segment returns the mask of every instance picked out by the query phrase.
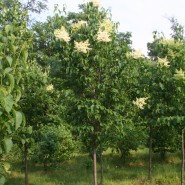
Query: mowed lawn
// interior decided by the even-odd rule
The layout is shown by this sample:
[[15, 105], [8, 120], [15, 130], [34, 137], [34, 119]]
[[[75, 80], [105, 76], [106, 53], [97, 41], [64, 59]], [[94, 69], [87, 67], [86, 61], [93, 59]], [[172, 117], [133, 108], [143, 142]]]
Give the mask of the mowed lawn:
[[[153, 154], [153, 175], [152, 182], [148, 182], [148, 158], [147, 149], [143, 149], [136, 152], [131, 152], [131, 157], [124, 165], [122, 161], [117, 154], [113, 154], [109, 151], [103, 154], [104, 176], [104, 185], [169, 185], [176, 185], [180, 184], [180, 168], [181, 170], [180, 158], [178, 154], [168, 154], [165, 161], [161, 161], [157, 154]], [[51, 167], [46, 171], [43, 170], [43, 166], [37, 164], [29, 163], [29, 185], [93, 185], [93, 171], [92, 160], [87, 156], [89, 155], [77, 155], [73, 158], [61, 164], [59, 164], [55, 167]], [[23, 169], [20, 162], [12, 163], [12, 172], [10, 176], [6, 185], [24, 185], [24, 176]], [[100, 166], [98, 163], [98, 179], [100, 185]]]

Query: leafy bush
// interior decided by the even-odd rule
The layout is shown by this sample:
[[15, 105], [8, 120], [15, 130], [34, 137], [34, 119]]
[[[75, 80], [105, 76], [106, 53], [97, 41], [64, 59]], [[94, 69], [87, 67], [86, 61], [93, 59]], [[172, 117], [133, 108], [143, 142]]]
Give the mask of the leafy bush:
[[32, 159], [33, 159], [37, 162], [43, 163], [45, 168], [46, 169], [48, 165], [54, 165], [58, 162], [61, 162], [70, 158], [72, 155], [75, 149], [75, 144], [70, 131], [67, 127], [63, 125], [57, 126], [53, 126], [49, 125], [51, 126], [45, 126], [35, 133], [35, 139], [36, 143], [33, 150], [33, 155]]
[[123, 162], [126, 162], [126, 160], [129, 156], [130, 154], [130, 150], [134, 150], [136, 151], [140, 145], [144, 145], [146, 141], [146, 133], [142, 130], [140, 128], [136, 127], [132, 126], [134, 127], [129, 127], [125, 128], [125, 132], [124, 134], [119, 136], [115, 136], [115, 146], [112, 146], [120, 153], [122, 160], [123, 158]]

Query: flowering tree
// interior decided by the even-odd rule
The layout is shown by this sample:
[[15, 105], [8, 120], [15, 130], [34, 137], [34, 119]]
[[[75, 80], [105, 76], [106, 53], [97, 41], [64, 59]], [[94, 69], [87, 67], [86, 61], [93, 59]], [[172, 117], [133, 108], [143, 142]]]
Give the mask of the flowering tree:
[[100, 7], [99, 1], [91, 1], [88, 3], [80, 5], [81, 12], [77, 13], [69, 13], [66, 17], [62, 16], [62, 23], [54, 31], [54, 35], [56, 39], [55, 48], [56, 55], [58, 58], [51, 65], [51, 70], [55, 67], [54, 71], [57, 78], [61, 78], [60, 82], [62, 86], [66, 91], [67, 95], [67, 118], [74, 126], [82, 138], [86, 138], [86, 142], [90, 145], [93, 152], [94, 170], [94, 184], [97, 185], [96, 160], [96, 150], [102, 140], [100, 138], [111, 130], [109, 129], [118, 130], [122, 129], [124, 101], [125, 95], [121, 85], [121, 72], [124, 67], [124, 60], [126, 60], [126, 53], [129, 48], [126, 42], [120, 42], [116, 29], [117, 25], [113, 23], [104, 9]]
[[[157, 107], [156, 111], [159, 113], [157, 123], [158, 128], [163, 128], [161, 131], [169, 129], [169, 130], [165, 135], [166, 137], [164, 145], [166, 143], [168, 134], [171, 138], [175, 138], [170, 144], [174, 146], [174, 141], [178, 139], [179, 134], [179, 130], [181, 130], [182, 140], [182, 151], [184, 151], [183, 131], [184, 127], [184, 115], [183, 111], [184, 107], [184, 56], [184, 42], [182, 39], [182, 35], [178, 38], [176, 33], [176, 36], [172, 35], [173, 39], [166, 39], [162, 37], [155, 35], [155, 39], [154, 42], [149, 44], [150, 54], [154, 59], [159, 58], [159, 65], [157, 66], [159, 67], [158, 71], [161, 71], [160, 79], [158, 85], [161, 89], [160, 94], [163, 95], [163, 105]], [[184, 184], [184, 152], [183, 152], [182, 159], [182, 163], [181, 184]], [[158, 134], [156, 139], [159, 141], [159, 137], [163, 134]], [[169, 149], [170, 147], [168, 143], [167, 146]], [[177, 144], [176, 151], [179, 147]], [[164, 58], [162, 61], [160, 58]], [[182, 33], [182, 29], [181, 31], [180, 33]], [[167, 140], [170, 141], [170, 139]]]

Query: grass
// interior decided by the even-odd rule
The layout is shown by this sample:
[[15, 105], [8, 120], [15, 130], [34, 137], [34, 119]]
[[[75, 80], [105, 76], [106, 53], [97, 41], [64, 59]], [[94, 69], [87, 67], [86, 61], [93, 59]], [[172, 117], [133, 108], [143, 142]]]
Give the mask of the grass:
[[[160, 161], [159, 157], [156, 155], [153, 156], [153, 177], [152, 182], [147, 181], [148, 169], [148, 158], [146, 149], [143, 149], [136, 152], [131, 152], [131, 157], [126, 164], [123, 164], [118, 155], [109, 152], [104, 153], [103, 157], [104, 169], [104, 185], [175, 185], [180, 184], [180, 160], [178, 154], [168, 154], [168, 155], [165, 161]], [[59, 165], [57, 167], [48, 169], [48, 171], [44, 171], [42, 165], [29, 164], [29, 185], [93, 185], [93, 171], [92, 162], [87, 155], [78, 155], [74, 157], [74, 158]], [[23, 171], [21, 171], [21, 163], [12, 163], [12, 172], [10, 176], [6, 185], [24, 185], [24, 176]], [[100, 177], [100, 168], [98, 164], [98, 177]]]

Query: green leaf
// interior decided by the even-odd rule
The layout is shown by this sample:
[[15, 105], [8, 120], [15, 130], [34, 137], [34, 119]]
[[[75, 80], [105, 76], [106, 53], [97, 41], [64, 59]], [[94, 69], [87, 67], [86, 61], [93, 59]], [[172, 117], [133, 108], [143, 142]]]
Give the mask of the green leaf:
[[21, 140], [22, 145], [26, 144], [25, 143], [25, 139], [20, 138], [22, 139]]
[[7, 56], [6, 58], [10, 66], [11, 67], [13, 59], [11, 58], [13, 57]]
[[26, 49], [23, 53], [23, 56], [26, 63], [28, 56], [28, 51]]
[[11, 111], [14, 103], [12, 95], [10, 95], [5, 98], [4, 99], [3, 104], [2, 104], [4, 108], [7, 112], [8, 113]]
[[7, 154], [11, 149], [13, 145], [12, 139], [10, 138], [4, 138], [3, 143], [4, 149]]
[[4, 185], [5, 183], [5, 177], [2, 175], [0, 175], [0, 185]]
[[17, 46], [12, 46], [13, 53], [17, 53], [16, 52], [18, 48]]
[[21, 112], [17, 111], [15, 111], [15, 129], [17, 130], [20, 126], [23, 120], [23, 117]]
[[31, 134], [32, 132], [32, 127], [30, 125], [27, 129], [28, 133]]
[[6, 25], [5, 28], [6, 33], [8, 34], [8, 32], [12, 30], [12, 26], [10, 25]]
[[21, 90], [19, 89], [17, 89], [16, 94], [16, 102], [18, 102], [20, 100], [21, 96]]
[[8, 172], [9, 174], [9, 170], [11, 166], [9, 163], [5, 162], [3, 162], [3, 166], [7, 174]]
[[14, 78], [12, 74], [7, 74], [8, 79], [9, 79], [11, 91], [14, 89], [15, 82]]
[[161, 83], [159, 83], [160, 88], [163, 90], [164, 90], [164, 85]]
[[9, 67], [4, 70], [4, 75], [5, 75], [13, 70], [12, 69], [12, 68]]

